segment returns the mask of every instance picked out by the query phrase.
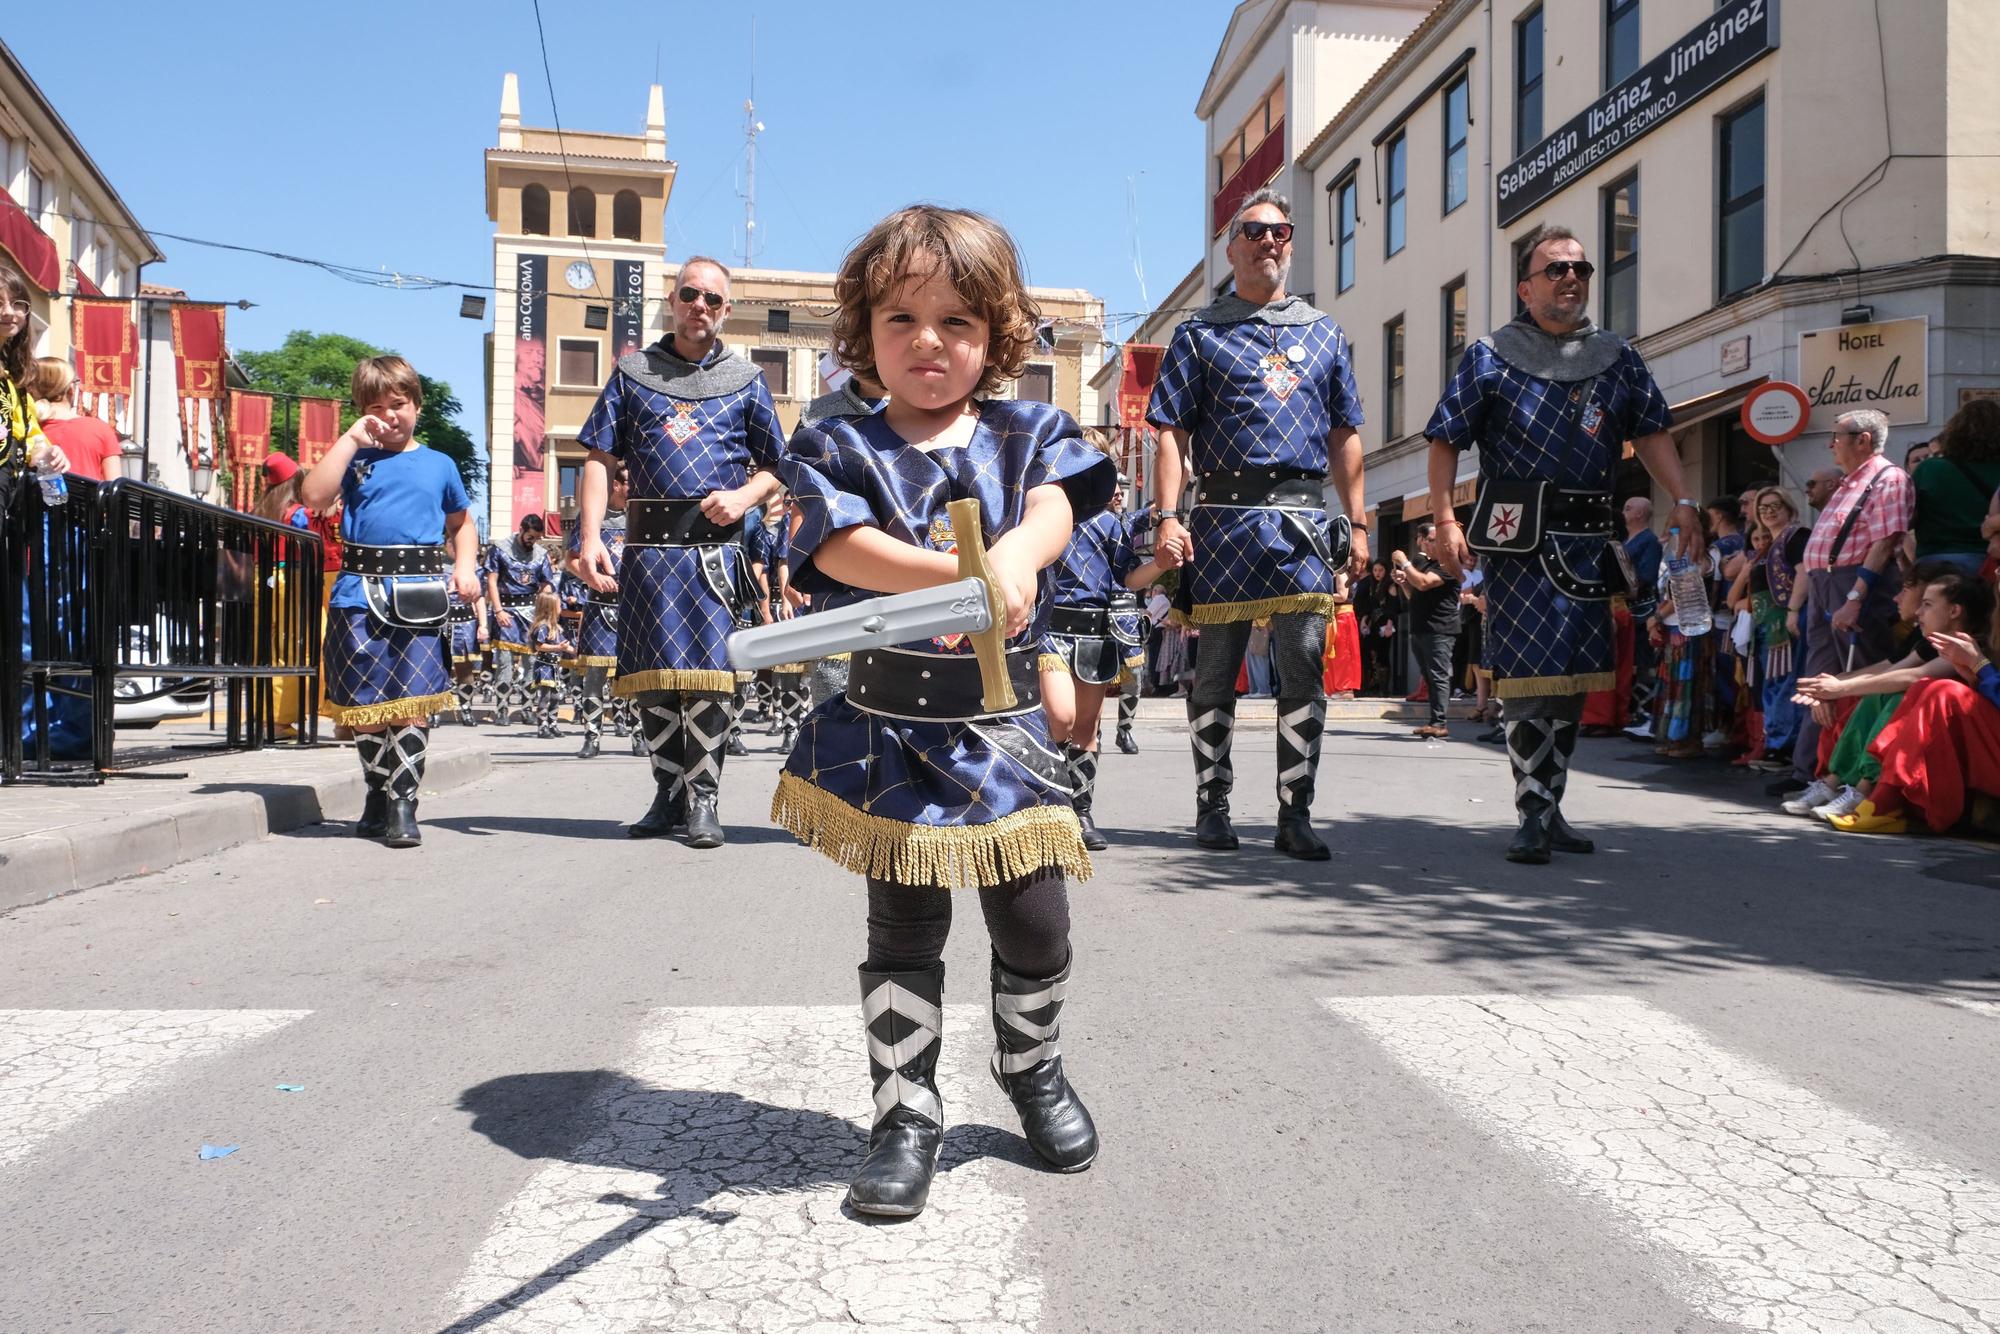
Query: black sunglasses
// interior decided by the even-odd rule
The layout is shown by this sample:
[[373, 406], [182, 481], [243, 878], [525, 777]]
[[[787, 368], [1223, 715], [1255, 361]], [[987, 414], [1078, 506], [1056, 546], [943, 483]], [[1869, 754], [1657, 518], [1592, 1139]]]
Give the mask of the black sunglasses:
[[1237, 230], [1240, 236], [1253, 241], [1260, 241], [1268, 234], [1280, 244], [1290, 243], [1294, 233], [1294, 225], [1289, 222], [1246, 221], [1239, 224]]
[[1587, 281], [1594, 275], [1595, 266], [1587, 261], [1558, 261], [1549, 263], [1540, 273], [1551, 282], [1559, 281], [1573, 272], [1579, 280]]
[[690, 286], [684, 285], [679, 289], [678, 297], [685, 304], [692, 304], [699, 300], [705, 303], [710, 310], [718, 310], [724, 303], [725, 298], [720, 295]]

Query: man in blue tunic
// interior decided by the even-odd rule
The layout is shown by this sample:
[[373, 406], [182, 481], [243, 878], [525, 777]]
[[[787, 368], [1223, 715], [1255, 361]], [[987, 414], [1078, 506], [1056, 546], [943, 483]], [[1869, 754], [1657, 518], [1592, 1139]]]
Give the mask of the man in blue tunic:
[[[779, 486], [774, 469], [785, 441], [763, 374], [752, 362], [720, 345], [718, 334], [730, 311], [728, 270], [715, 260], [695, 256], [684, 263], [670, 305], [673, 329], [662, 341], [621, 359], [578, 437], [589, 451], [580, 485], [578, 562], [593, 589], [619, 593], [618, 695], [636, 699], [654, 769], [656, 796], [646, 815], [627, 830], [634, 837], [661, 837], [685, 824], [690, 847], [714, 848], [725, 842], [718, 811], [720, 774], [732, 720], [731, 696], [735, 682], [725, 649], [742, 600], [740, 521]], [[631, 483], [624, 556], [615, 570], [600, 533], [611, 471], [623, 462]]]
[[599, 536], [611, 560], [614, 590], [601, 592], [586, 580], [577, 556], [581, 537], [581, 525], [572, 524], [569, 535], [565, 577], [579, 583], [584, 591], [577, 643], [577, 666], [583, 675], [577, 711], [585, 733], [579, 757], [590, 759], [600, 754], [606, 687], [618, 662], [618, 612], [615, 580], [626, 537], [626, 509], [629, 492], [627, 470], [622, 466], [614, 469], [608, 481], [607, 509], [599, 524]]
[[[1432, 511], [1438, 526], [1435, 553], [1449, 575], [1461, 574], [1468, 545], [1482, 554], [1487, 601], [1485, 653], [1503, 709], [1520, 826], [1506, 853], [1509, 860], [1538, 864], [1551, 861], [1551, 850], [1587, 854], [1594, 845], [1570, 828], [1559, 810], [1587, 693], [1615, 685], [1615, 649], [1609, 598], [1624, 589], [1611, 489], [1626, 441], [1660, 487], [1678, 500], [1673, 521], [1698, 551], [1702, 523], [1683, 481], [1668, 405], [1637, 351], [1616, 334], [1596, 327], [1586, 314], [1593, 268], [1570, 230], [1546, 224], [1528, 234], [1516, 279], [1524, 314], [1469, 347], [1426, 428]], [[1451, 504], [1460, 453], [1478, 445], [1482, 485], [1469, 532], [1462, 530]]]
[[[1332, 318], [1285, 291], [1293, 252], [1289, 202], [1268, 188], [1250, 195], [1231, 221], [1227, 249], [1236, 288], [1178, 327], [1162, 363], [1146, 417], [1161, 432], [1155, 472], [1156, 550], [1163, 567], [1180, 561], [1184, 612], [1202, 631], [1188, 713], [1197, 774], [1196, 844], [1206, 849], [1233, 850], [1239, 843], [1229, 819], [1236, 678], [1254, 621], [1270, 615], [1281, 688], [1278, 704], [1278, 849], [1306, 861], [1331, 856], [1309, 823], [1326, 709], [1322, 664], [1337, 564], [1366, 568], [1366, 528], [1348, 519], [1328, 520], [1324, 496], [1329, 476], [1348, 517], [1362, 512], [1361, 401], [1353, 377], [1348, 340]], [[1199, 502], [1190, 516], [1182, 511], [1183, 455], [1190, 455], [1199, 481]]]
[[543, 516], [536, 511], [522, 515], [516, 535], [494, 542], [484, 572], [487, 607], [492, 618], [491, 646], [496, 666], [496, 718], [504, 727], [510, 720], [510, 706], [517, 691], [525, 705], [525, 664], [533, 655], [528, 642], [536, 595], [541, 589], [555, 587], [555, 573], [547, 551], [541, 545], [547, 528]]

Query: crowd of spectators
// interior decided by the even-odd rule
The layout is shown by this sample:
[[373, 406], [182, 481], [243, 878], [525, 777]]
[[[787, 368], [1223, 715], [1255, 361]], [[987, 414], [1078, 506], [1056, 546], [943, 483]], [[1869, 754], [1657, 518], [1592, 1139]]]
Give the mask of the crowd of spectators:
[[1882, 413], [1862, 409], [1839, 417], [1831, 438], [1832, 465], [1812, 475], [1802, 500], [1779, 486], [1711, 500], [1704, 508], [1709, 615], [1681, 615], [1673, 603], [1649, 511], [1643, 499], [1627, 505], [1628, 544], [1640, 587], [1619, 625], [1632, 627], [1612, 705], [1586, 716], [1595, 735], [1610, 734], [1621, 710], [1637, 715], [1625, 731], [1672, 761], [1719, 755], [1778, 775], [1766, 791], [1790, 814], [1820, 819], [1841, 832], [1901, 833], [1918, 826], [1944, 833], [1966, 819], [1978, 794], [2000, 798], [2000, 624], [1994, 614], [1996, 568], [2000, 568], [2000, 402], [1977, 400], [1960, 409], [1937, 438], [1909, 451], [1899, 467], [1886, 451], [1891, 431]]

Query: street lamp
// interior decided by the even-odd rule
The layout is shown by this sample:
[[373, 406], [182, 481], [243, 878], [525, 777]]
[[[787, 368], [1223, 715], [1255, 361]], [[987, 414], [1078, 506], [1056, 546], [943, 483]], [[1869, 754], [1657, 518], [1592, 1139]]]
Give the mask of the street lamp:
[[198, 453], [191, 471], [191, 488], [195, 497], [199, 499], [206, 499], [213, 487], [215, 474], [215, 469], [212, 456], [205, 450]]
[[146, 463], [144, 448], [137, 440], [127, 437], [121, 440], [118, 462], [123, 479], [134, 482], [141, 482], [145, 481]]

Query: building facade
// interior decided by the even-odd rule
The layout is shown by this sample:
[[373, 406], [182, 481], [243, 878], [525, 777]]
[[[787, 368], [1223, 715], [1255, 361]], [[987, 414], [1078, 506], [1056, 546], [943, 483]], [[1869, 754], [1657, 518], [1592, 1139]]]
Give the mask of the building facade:
[[[828, 388], [828, 372], [833, 372], [831, 326], [835, 309], [834, 274], [753, 268], [731, 269], [732, 311], [722, 328], [722, 339], [762, 368], [786, 432], [795, 429], [802, 408]], [[1103, 302], [1083, 289], [1032, 287], [1029, 291], [1044, 319], [1038, 348], [1021, 379], [1001, 388], [1001, 395], [1050, 402], [1085, 423], [1095, 421], [1099, 410], [1093, 381], [1103, 357]]]
[[[1157, 307], [1144, 317], [1123, 342], [1109, 347], [1100, 367], [1089, 383], [1097, 404], [1097, 416], [1082, 418], [1109, 431], [1120, 470], [1127, 480], [1129, 508], [1148, 503], [1157, 435], [1140, 420], [1127, 427], [1120, 393], [1129, 388], [1138, 397], [1147, 397], [1158, 368], [1158, 356], [1146, 356], [1144, 349], [1164, 350], [1177, 326], [1207, 302], [1206, 260], [1197, 261]], [[1133, 365], [1131, 383], [1127, 383], [1127, 364]], [[1136, 414], [1143, 418], [1143, 403]]]
[[1430, 0], [1244, 0], [1234, 8], [1195, 109], [1204, 126], [1207, 187], [1203, 192], [1204, 296], [1219, 294], [1230, 280], [1225, 230], [1240, 201], [1261, 187], [1273, 186], [1293, 199], [1301, 229], [1311, 230], [1314, 201], [1306, 187], [1310, 175], [1295, 161], [1306, 140], [1336, 112], [1398, 46], [1430, 8]]
[[[2000, 181], [2000, 115], [1971, 89], [1973, 55], [2000, 38], [2000, 6], [1968, 0], [1896, 6], [1881, 27], [1871, 0], [1444, 0], [1298, 154], [1320, 222], [1299, 240], [1294, 287], [1310, 287], [1351, 336], [1368, 415], [1368, 506], [1395, 541], [1398, 521], [1426, 509], [1424, 424], [1468, 340], [1514, 316], [1517, 244], [1543, 221], [1571, 228], [1595, 264], [1591, 316], [1635, 341], [1667, 394], [1690, 487], [1711, 496], [1770, 481], [1794, 487], [1825, 462], [1832, 418], [1848, 406], [1883, 407], [1892, 422], [1891, 456], [1936, 432], [1967, 396], [2000, 390], [2000, 244], [1989, 209]], [[1803, 386], [1811, 409], [1804, 434], [1777, 449], [1757, 442], [1739, 421], [1745, 396], [1773, 379]], [[1620, 492], [1646, 494], [1651, 484], [1628, 456]]]
[[677, 168], [667, 157], [663, 89], [650, 88], [643, 134], [634, 136], [523, 127], [517, 79], [511, 72], [504, 78], [497, 146], [485, 151], [486, 216], [494, 225], [495, 327], [487, 339], [488, 531], [509, 533], [526, 512], [541, 512], [555, 525], [572, 511], [583, 454], [576, 438], [617, 358], [662, 336], [669, 266], [664, 256], [664, 216]]

